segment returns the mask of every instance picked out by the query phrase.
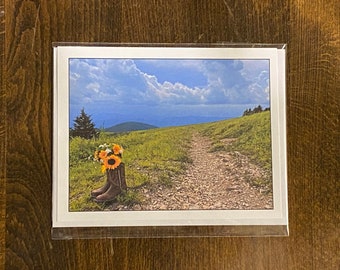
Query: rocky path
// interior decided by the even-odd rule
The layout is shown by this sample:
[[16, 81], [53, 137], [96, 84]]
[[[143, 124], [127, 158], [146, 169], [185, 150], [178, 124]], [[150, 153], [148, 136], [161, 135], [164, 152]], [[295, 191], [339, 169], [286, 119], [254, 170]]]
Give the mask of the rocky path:
[[[249, 180], [266, 177], [266, 172], [251, 163], [247, 157], [237, 152], [209, 152], [211, 145], [209, 138], [203, 136], [198, 133], [194, 133], [192, 140], [192, 146], [189, 153], [193, 162], [189, 166], [184, 174], [175, 179], [172, 187], [166, 187], [159, 185], [148, 187], [149, 186], [142, 187], [140, 191], [145, 199], [142, 204], [133, 206], [132, 209], [120, 209], [123, 210], [182, 210], [205, 209], [268, 209], [272, 208], [272, 196], [271, 194], [249, 184]], [[223, 143], [228, 144], [232, 142], [232, 139], [226, 139]]]

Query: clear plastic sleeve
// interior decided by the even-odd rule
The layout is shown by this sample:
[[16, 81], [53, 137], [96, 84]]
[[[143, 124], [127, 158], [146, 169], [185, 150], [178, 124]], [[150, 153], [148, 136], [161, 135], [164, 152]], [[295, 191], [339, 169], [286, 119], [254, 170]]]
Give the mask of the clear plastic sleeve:
[[270, 236], [288, 236], [287, 164], [286, 159], [286, 103], [285, 99], [286, 44], [235, 44], [222, 42], [217, 44], [119, 44], [97, 43], [54, 43], [53, 181], [52, 216], [52, 239], [88, 238], [173, 237]]

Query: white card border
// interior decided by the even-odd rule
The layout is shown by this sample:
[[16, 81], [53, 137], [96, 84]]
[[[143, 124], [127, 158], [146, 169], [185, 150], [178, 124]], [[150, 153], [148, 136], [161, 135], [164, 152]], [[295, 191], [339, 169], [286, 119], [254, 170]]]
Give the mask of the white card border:
[[[52, 204], [52, 227], [56, 228], [67, 227], [110, 227], [133, 226], [182, 226], [247, 225], [288, 225], [287, 175], [286, 148], [286, 114], [285, 91], [285, 49], [269, 48], [206, 48], [166, 47], [130, 47], [76, 46], [54, 46], [54, 80], [53, 139], [53, 181]], [[222, 59], [270, 59], [270, 88], [272, 143], [273, 177], [273, 195], [274, 209], [268, 210], [200, 210], [164, 211], [120, 211], [72, 212], [68, 211], [69, 201], [68, 163], [69, 97], [69, 68], [68, 63], [70, 58], [145, 58]]]

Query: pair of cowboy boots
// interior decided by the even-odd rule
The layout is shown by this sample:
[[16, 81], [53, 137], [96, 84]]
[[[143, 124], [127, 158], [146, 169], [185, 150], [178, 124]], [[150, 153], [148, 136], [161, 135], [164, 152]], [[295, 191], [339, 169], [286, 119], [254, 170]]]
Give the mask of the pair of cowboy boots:
[[102, 202], [111, 201], [115, 199], [117, 195], [121, 194], [122, 192], [127, 190], [127, 187], [125, 177], [125, 168], [124, 163], [122, 163], [115, 169], [107, 169], [106, 172], [107, 176], [107, 180], [104, 186], [101, 187], [92, 191], [91, 193], [91, 197], [96, 199], [93, 200], [97, 202]]

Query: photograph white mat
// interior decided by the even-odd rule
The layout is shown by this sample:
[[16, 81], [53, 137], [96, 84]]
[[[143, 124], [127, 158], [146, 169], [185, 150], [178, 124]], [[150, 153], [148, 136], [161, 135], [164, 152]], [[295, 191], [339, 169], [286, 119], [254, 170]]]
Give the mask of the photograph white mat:
[[[202, 48], [196, 47], [141, 47], [87, 46], [54, 46], [54, 101], [53, 124], [53, 187], [52, 210], [52, 228], [79, 227], [132, 227], [165, 226], [288, 226], [287, 185], [286, 134], [285, 71], [285, 48], [250, 48], [206, 47]], [[253, 210], [199, 210], [159, 211], [95, 211], [69, 212], [69, 103], [69, 61], [73, 58], [114, 58], [135, 59], [139, 58], [150, 59], [270, 59], [270, 99], [272, 155], [273, 205], [273, 209]]]

